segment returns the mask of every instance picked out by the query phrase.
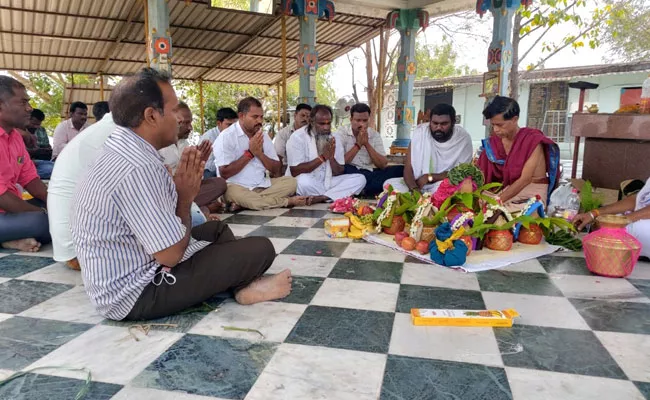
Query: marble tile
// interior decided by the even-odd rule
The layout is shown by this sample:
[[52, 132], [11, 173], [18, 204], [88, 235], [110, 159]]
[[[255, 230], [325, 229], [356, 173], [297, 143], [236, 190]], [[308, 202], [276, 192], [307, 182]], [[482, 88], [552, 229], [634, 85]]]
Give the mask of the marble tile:
[[32, 252], [18, 252], [14, 254], [21, 256], [36, 257], [44, 257], [53, 258], [53, 251], [52, 246], [53, 245], [49, 244], [44, 246], [36, 253]]
[[15, 279], [10, 281], [0, 284], [0, 312], [14, 314], [27, 310], [33, 306], [71, 289], [74, 286], [68, 285]]
[[639, 302], [650, 303], [650, 299], [636, 288], [631, 283], [624, 279], [616, 278], [609, 278], [598, 276], [551, 275], [550, 279], [562, 292], [566, 297], [573, 298], [579, 298], [595, 300], [635, 302]]
[[327, 211], [331, 205], [331, 203], [318, 203], [320, 204], [316, 204], [308, 206], [300, 206], [292, 208], [295, 210], [303, 209], [306, 210], [323, 210]]
[[550, 296], [561, 296], [562, 292], [554, 285], [547, 274], [513, 272], [497, 270], [478, 272], [477, 276], [481, 290], [486, 291], [513, 293], [530, 294]]
[[285, 341], [287, 343], [301, 344], [370, 352], [377, 353], [386, 353], [388, 350], [393, 322], [394, 314], [383, 312], [357, 310], [316, 306], [309, 306]]
[[538, 261], [534, 259], [530, 260], [508, 265], [498, 269], [501, 271], [519, 272], [530, 273], [546, 273], [546, 271]]
[[7, 249], [0, 247], [0, 254], [5, 254], [5, 255], [9, 254], [13, 254], [18, 253], [18, 251], [13, 249]]
[[[188, 332], [195, 334], [243, 339], [253, 342], [260, 341], [282, 342], [292, 330], [307, 306], [303, 305], [277, 302], [265, 302], [247, 306], [240, 305], [233, 301], [223, 303], [218, 312], [208, 314]], [[223, 327], [232, 327], [257, 330], [262, 333], [263, 337], [255, 332], [250, 332], [227, 330]]]
[[407, 255], [405, 261], [403, 262], [408, 263], [414, 264], [433, 265], [431, 264], [426, 262], [409, 255]]
[[413, 285], [407, 285], [401, 284], [396, 311], [402, 313], [410, 313], [412, 308], [454, 309], [479, 310], [486, 309], [480, 291], [475, 291]]
[[400, 283], [402, 272], [402, 263], [390, 262], [340, 258], [329, 276], [331, 278], [347, 279], [361, 281], [368, 281], [392, 283]]
[[226, 220], [229, 225], [233, 224], [254, 225], [263, 225], [276, 218], [272, 216], [252, 215], [247, 215], [239, 213], [231, 216]]
[[276, 252], [276, 254], [280, 254], [296, 240], [292, 239], [274, 238], [269, 238], [269, 239], [272, 243]]
[[229, 223], [228, 225], [231, 230], [236, 237], [243, 237], [247, 236], [252, 232], [259, 228], [259, 226], [258, 225], [246, 224], [233, 224]]
[[31, 257], [16, 254], [3, 257], [0, 261], [0, 277], [11, 278], [16, 278], [26, 274], [56, 263], [52, 258], [46, 257]]
[[294, 276], [299, 275], [304, 276], [323, 277], [327, 277], [337, 262], [338, 259], [333, 257], [309, 256], [305, 256], [288, 254], [279, 254], [274, 261], [271, 267], [268, 271], [270, 273], [277, 273], [289, 268]]
[[477, 328], [434, 326], [414, 326], [410, 314], [396, 313], [394, 322], [389, 353], [404, 356], [473, 363], [495, 366], [503, 366], [501, 355], [492, 329]]
[[[177, 314], [152, 320], [130, 321], [123, 321], [103, 320], [102, 325], [128, 328], [132, 326], [154, 324], [150, 329], [166, 332], [188, 333], [195, 325], [210, 313], [220, 311], [216, 305], [205, 303], [183, 311]], [[175, 325], [171, 326], [155, 325], [156, 324]]]
[[389, 248], [373, 244], [362, 242], [364, 243], [353, 243], [349, 245], [341, 257], [343, 258], [380, 261], [403, 263], [405, 259], [405, 255]]
[[305, 232], [307, 228], [288, 227], [278, 226], [267, 226], [262, 226], [253, 231], [248, 234], [248, 236], [259, 236], [272, 238], [296, 239]]
[[[181, 338], [182, 334], [170, 332], [151, 331], [146, 336], [140, 331], [132, 330], [133, 335], [137, 337], [137, 342], [129, 333], [127, 328], [98, 325], [32, 364], [30, 368], [54, 365], [65, 365], [77, 368], [85, 367], [91, 370], [93, 375], [93, 380], [117, 384], [126, 384], [166, 350], [174, 343]], [[72, 372], [61, 370], [52, 370], [48, 375], [71, 377]]]
[[646, 400], [650, 400], [650, 383], [644, 382], [635, 382], [635, 385], [645, 398]]
[[410, 285], [429, 286], [453, 289], [476, 290], [480, 290], [477, 278], [475, 273], [466, 273], [458, 269], [454, 269], [428, 264], [405, 263], [403, 269], [401, 283]]
[[326, 210], [308, 209], [299, 209], [295, 208], [290, 210], [289, 210], [282, 214], [283, 217], [289, 217], [310, 218], [314, 218], [319, 219], [324, 218], [330, 213]]
[[324, 217], [323, 219], [321, 219], [310, 228], [314, 229], [324, 229], [324, 225], [326, 220]]
[[[84, 372], [76, 372], [77, 379], [72, 379], [39, 374], [29, 373], [13, 380], [5, 384], [0, 387], [0, 398], [4, 399], [27, 400], [67, 400], [74, 399], [86, 385], [85, 380]], [[94, 378], [88, 391], [83, 397], [84, 399], [101, 400], [109, 400], [118, 392], [122, 389], [123, 386], [94, 381]]]
[[508, 400], [512, 398], [506, 374], [503, 368], [449, 361], [407, 357], [395, 355], [388, 355], [382, 390], [380, 400], [426, 399], [471, 399]]
[[166, 391], [157, 389], [143, 388], [139, 388], [130, 386], [126, 386], [115, 395], [111, 400], [226, 400], [226, 399], [189, 394], [178, 391]]
[[293, 276], [291, 295], [277, 301], [282, 302], [300, 304], [309, 304], [321, 286], [324, 280], [323, 278], [303, 276]]
[[650, 280], [650, 263], [644, 262], [638, 262], [636, 266], [634, 268], [632, 272], [628, 277], [630, 279], [643, 279]]
[[[515, 325], [509, 329], [494, 329], [497, 340], [502, 353], [503, 362], [506, 366], [603, 377], [621, 379], [625, 379], [625, 375], [616, 362], [597, 339], [593, 332], [588, 331], [564, 329], [523, 325]], [[520, 348], [513, 351], [516, 346]]]
[[235, 214], [227, 213], [220, 213], [222, 214], [218, 214], [218, 216], [221, 221], [225, 221], [227, 220]]
[[132, 386], [175, 391], [182, 391], [192, 394], [233, 399], [243, 399], [249, 391], [275, 352], [278, 345], [270, 342], [259, 342], [255, 343], [240, 339], [222, 338], [188, 334], [174, 344], [133, 380]]
[[21, 316], [72, 322], [76, 322], [94, 324], [101, 322], [104, 318], [98, 314], [82, 286], [77, 286], [63, 293], [33, 307], [19, 314]]
[[0, 313], [0, 322], [4, 321], [13, 317], [15, 316], [12, 314], [6, 314]]
[[12, 279], [10, 278], [0, 278], [0, 283], [3, 283], [8, 281]]
[[546, 271], [551, 274], [574, 275], [581, 275], [592, 276], [591, 272], [587, 269], [586, 260], [582, 257], [561, 257], [549, 255], [547, 256], [543, 256], [537, 259]]
[[83, 286], [83, 278], [80, 271], [72, 270], [62, 263], [57, 263], [55, 264], [35, 271], [22, 276], [20, 279], [25, 280], [37, 281], [55, 283], [78, 286]]
[[265, 224], [265, 226], [278, 226], [283, 227], [306, 228], [310, 228], [320, 220], [317, 218], [308, 218], [294, 217], [290, 217], [280, 216], [282, 217], [277, 217], [270, 221]]
[[615, 399], [644, 400], [631, 381], [553, 372], [507, 367], [506, 371], [510, 384], [511, 389], [515, 399], [536, 400], [547, 400], [552, 399], [571, 400]]
[[650, 305], [645, 303], [625, 302], [615, 302], [581, 299], [570, 299], [570, 301], [593, 330], [598, 331], [608, 331], [628, 333], [636, 333], [650, 335]]
[[586, 330], [590, 329], [582, 317], [573, 306], [568, 299], [560, 297], [544, 296], [491, 292], [481, 292], [487, 309], [505, 310], [509, 308], [513, 308], [521, 315], [515, 319], [515, 324], [520, 324]]
[[324, 281], [321, 287], [312, 300], [311, 304], [315, 305], [377, 311], [394, 312], [399, 291], [399, 285], [395, 284], [380, 282], [371, 282], [329, 278]]
[[386, 359], [385, 355], [345, 350], [289, 344], [283, 344], [279, 348], [247, 396], [246, 400], [322, 399], [339, 400], [375, 400], [379, 396]]
[[349, 243], [353, 242], [353, 240], [348, 238], [334, 238], [327, 236], [326, 231], [322, 228], [312, 228], [308, 229], [299, 236], [298, 239], [302, 240], [323, 241]]
[[650, 297], [650, 280], [638, 279], [628, 279], [629, 282], [641, 292], [647, 296]]
[[626, 374], [629, 379], [639, 381], [650, 382], [650, 336], [646, 335], [606, 332], [594, 332], [604, 346], [609, 352]]
[[283, 215], [289, 210], [285, 208], [275, 208], [277, 209], [259, 210], [244, 210], [236, 214], [239, 215], [259, 216], [272, 217], [277, 217]]
[[36, 361], [78, 336], [92, 327], [93, 325], [20, 317], [16, 317], [0, 322], [0, 368], [19, 370]]
[[341, 242], [322, 242], [306, 240], [296, 240], [288, 246], [283, 252], [283, 254], [290, 254], [308, 256], [335, 257], [340, 257], [345, 251], [349, 244]]

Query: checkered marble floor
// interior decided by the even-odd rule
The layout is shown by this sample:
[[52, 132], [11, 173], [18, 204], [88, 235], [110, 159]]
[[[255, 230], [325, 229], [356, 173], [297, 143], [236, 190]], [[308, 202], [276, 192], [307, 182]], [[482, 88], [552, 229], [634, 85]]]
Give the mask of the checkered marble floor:
[[[322, 230], [324, 220], [330, 216], [324, 206], [298, 209], [249, 212], [223, 216], [237, 236], [261, 235], [270, 237], [279, 253], [271, 272], [290, 267], [295, 275], [293, 294], [281, 301], [240, 307], [231, 299], [217, 297], [182, 314], [152, 322], [176, 325], [172, 327], [154, 326], [148, 335], [128, 327], [134, 324], [109, 322], [97, 315], [87, 300], [79, 274], [53, 262], [47, 250], [36, 255], [6, 252], [0, 253], [0, 380], [13, 372], [46, 366], [86, 367], [92, 371], [93, 384], [85, 399], [154, 400], [245, 399], [249, 400], [302, 399], [366, 400], [375, 399], [650, 399], [650, 264], [640, 263], [628, 279], [611, 279], [590, 275], [581, 256], [573, 254], [547, 256], [494, 271], [468, 274], [420, 263], [388, 249], [359, 242], [327, 239]], [[414, 327], [407, 312], [413, 307], [465, 309], [516, 308], [522, 316], [511, 329], [435, 327]], [[84, 383], [84, 374], [54, 369], [32, 372], [0, 387], [0, 399], [73, 399]], [[245, 328], [256, 331], [228, 330], [223, 327]]]

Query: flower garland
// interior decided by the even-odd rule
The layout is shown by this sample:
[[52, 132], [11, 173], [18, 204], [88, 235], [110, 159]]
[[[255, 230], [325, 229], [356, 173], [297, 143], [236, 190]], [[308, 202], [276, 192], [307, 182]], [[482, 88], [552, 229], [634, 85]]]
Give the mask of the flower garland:
[[467, 224], [473, 221], [474, 216], [474, 212], [465, 212], [455, 218], [451, 225], [452, 231], [456, 231], [463, 227]]
[[492, 218], [497, 211], [499, 211], [503, 213], [505, 217], [507, 222], [510, 222], [513, 218], [512, 214], [502, 205], [498, 204], [498, 205], [489, 204], [487, 205], [487, 209], [485, 212], [485, 218], [487, 219]]
[[525, 206], [521, 212], [521, 215], [527, 215], [528, 212], [533, 206], [534, 205], [541, 200], [541, 197], [538, 195], [534, 196], [536, 197], [531, 197], [527, 202], [525, 205]]
[[427, 208], [427, 206], [431, 204], [431, 193], [424, 193], [418, 202], [418, 208], [414, 217], [413, 218], [409, 232], [409, 234], [412, 238], [416, 236], [419, 228], [422, 224], [422, 219]]
[[376, 232], [380, 233], [382, 229], [382, 223], [385, 218], [389, 215], [393, 207], [394, 202], [397, 200], [397, 196], [395, 194], [391, 194], [393, 195], [388, 196], [382, 212], [381, 213], [378, 217], [376, 223], [377, 223]]

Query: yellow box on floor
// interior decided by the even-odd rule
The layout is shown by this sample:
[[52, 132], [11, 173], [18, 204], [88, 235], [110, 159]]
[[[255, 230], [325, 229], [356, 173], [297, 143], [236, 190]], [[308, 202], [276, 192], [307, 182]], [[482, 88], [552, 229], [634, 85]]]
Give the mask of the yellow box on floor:
[[325, 231], [328, 237], [333, 238], [344, 238], [346, 237], [350, 227], [350, 220], [346, 217], [341, 218], [335, 218], [326, 220], [324, 224]]
[[501, 311], [491, 310], [453, 310], [431, 309], [411, 309], [412, 320], [414, 325], [425, 326], [451, 326], [484, 327], [511, 327], [513, 324], [513, 318], [520, 316], [514, 309], [509, 309]]

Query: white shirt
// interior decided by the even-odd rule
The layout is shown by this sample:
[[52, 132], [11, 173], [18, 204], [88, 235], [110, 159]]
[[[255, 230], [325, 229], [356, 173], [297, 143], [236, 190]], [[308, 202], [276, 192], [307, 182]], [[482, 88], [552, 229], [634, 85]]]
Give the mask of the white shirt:
[[168, 166], [172, 169], [172, 172], [175, 172], [176, 170], [182, 154], [185, 147], [189, 146], [189, 143], [187, 139], [179, 139], [176, 144], [171, 145], [165, 148], [159, 150], [159, 154], [164, 160], [164, 164]]
[[[213, 153], [215, 157], [215, 165], [217, 169], [222, 166], [226, 166], [241, 158], [245, 151], [249, 150], [249, 138], [242, 129], [239, 122], [237, 122], [219, 134], [213, 146]], [[228, 183], [240, 185], [249, 189], [262, 188], [267, 188], [271, 186], [271, 181], [262, 162], [259, 158], [255, 157], [238, 173], [226, 180]], [[263, 153], [272, 160], [279, 160], [270, 137], [265, 133], [263, 133], [264, 137], [263, 148]]]
[[290, 137], [295, 130], [293, 125], [289, 125], [279, 130], [274, 140], [274, 147], [276, 152], [278, 156], [282, 158], [283, 165], [287, 165], [287, 150], [286, 152], [287, 143]]
[[[214, 145], [214, 143], [220, 132], [219, 128], [215, 126], [215, 127], [209, 130], [202, 135], [199, 139], [199, 143], [208, 140]], [[215, 165], [214, 153], [211, 154], [206, 163], [205, 170], [216, 173], [218, 176], [218, 171]]]
[[[313, 154], [313, 146], [312, 142], [313, 138], [307, 131], [308, 125], [295, 131], [291, 136], [287, 144], [287, 158], [289, 167], [294, 167], [306, 162], [309, 162], [318, 157], [318, 154]], [[335, 132], [332, 136], [336, 139], [335, 160], [341, 165], [345, 165], [345, 154], [342, 143], [338, 135]], [[309, 174], [314, 179], [319, 182], [325, 182], [327, 174], [327, 168], [329, 162], [323, 163]], [[287, 168], [287, 175], [290, 176], [290, 168]], [[314, 131], [312, 134], [315, 135]]]
[[79, 130], [76, 129], [73, 124], [71, 119], [67, 119], [58, 124], [54, 131], [53, 138], [53, 153], [52, 155], [53, 159], [56, 158], [67, 144], [88, 126], [87, 123]]
[[[361, 169], [363, 169], [371, 171], [377, 168], [371, 158], [365, 146], [364, 145], [357, 153], [353, 159], [349, 164]], [[345, 154], [352, 149], [356, 143], [356, 138], [353, 133], [351, 125], [341, 126], [337, 132], [337, 134], [342, 142]], [[379, 133], [369, 127], [368, 132], [368, 142], [371, 147], [381, 155], [385, 155], [386, 154], [382, 139]]]

